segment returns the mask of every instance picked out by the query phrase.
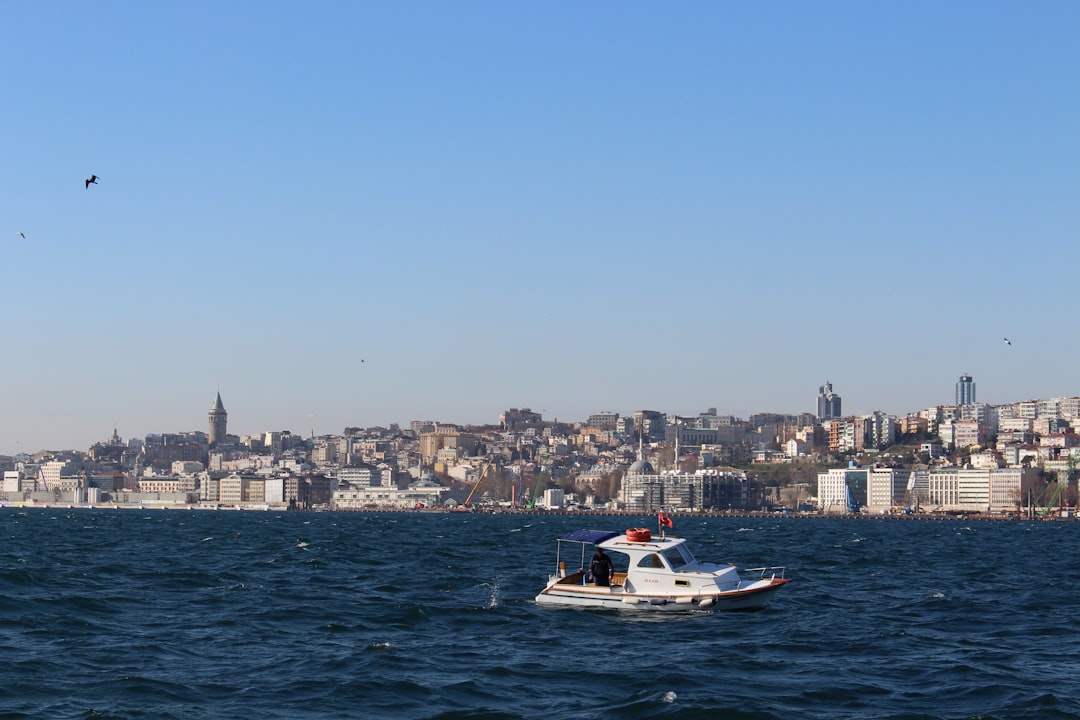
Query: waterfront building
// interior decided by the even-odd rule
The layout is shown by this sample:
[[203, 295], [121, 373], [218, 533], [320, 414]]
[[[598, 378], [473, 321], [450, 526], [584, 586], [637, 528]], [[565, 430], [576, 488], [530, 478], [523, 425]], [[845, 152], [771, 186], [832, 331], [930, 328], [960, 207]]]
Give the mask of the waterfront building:
[[165, 494], [169, 495], [182, 494], [186, 495], [195, 493], [198, 488], [197, 480], [193, 475], [185, 476], [157, 476], [149, 475], [138, 478], [137, 487], [139, 493], [152, 494]]
[[39, 465], [39, 477], [40, 481], [38, 491], [68, 491], [78, 488], [80, 478], [78, 474], [81, 468], [75, 461], [58, 459], [48, 461]]
[[285, 501], [285, 493], [286, 481], [285, 476], [279, 475], [264, 478], [264, 501], [268, 504], [283, 504]]
[[1018, 510], [1021, 502], [1021, 489], [1025, 481], [1037, 474], [1037, 470], [1022, 468], [968, 468], [947, 467], [930, 469], [927, 503], [927, 509], [950, 511], [983, 512], [1005, 512]]
[[690, 511], [740, 509], [760, 509], [764, 503], [764, 489], [759, 482], [740, 472], [723, 471], [711, 468], [700, 469], [692, 473], [682, 472], [666, 472], [656, 475], [647, 463], [643, 467], [633, 468], [623, 479], [620, 495], [622, 506], [630, 511], [654, 512], [660, 509]]
[[542, 506], [548, 509], [560, 509], [564, 508], [566, 499], [565, 492], [562, 488], [549, 488], [544, 490], [541, 502]]
[[874, 468], [870, 471], [867, 481], [867, 511], [873, 513], [886, 513], [903, 508], [908, 500], [907, 493], [907, 487], [913, 471], [909, 469], [893, 468]]
[[853, 465], [843, 468], [835, 468], [818, 474], [818, 501], [820, 509], [827, 513], [844, 513], [867, 506], [867, 498], [870, 469]]
[[[15, 470], [4, 470], [2, 484], [0, 487], [0, 491], [6, 495], [9, 493], [14, 494], [22, 492], [22, 484], [19, 471]], [[5, 499], [11, 499], [9, 496]]]
[[320, 473], [312, 473], [299, 476], [290, 475], [285, 478], [285, 498], [287, 502], [294, 503], [303, 508], [331, 503], [334, 491], [337, 487], [336, 479]]
[[226, 505], [238, 507], [246, 503], [265, 503], [265, 487], [262, 477], [234, 473], [218, 480], [218, 495], [217, 502]]
[[337, 489], [332, 494], [331, 502], [334, 509], [353, 510], [376, 508], [397, 508], [438, 507], [447, 503], [452, 493], [449, 489], [442, 486], [426, 475], [405, 489], [394, 486], [363, 486]]

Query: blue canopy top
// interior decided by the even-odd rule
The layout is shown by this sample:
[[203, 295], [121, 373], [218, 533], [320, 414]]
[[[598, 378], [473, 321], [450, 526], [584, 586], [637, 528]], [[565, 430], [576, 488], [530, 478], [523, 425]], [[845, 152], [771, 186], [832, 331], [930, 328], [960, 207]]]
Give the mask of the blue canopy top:
[[560, 540], [596, 544], [600, 543], [617, 536], [622, 533], [617, 532], [590, 530], [582, 529], [567, 534], [558, 539]]

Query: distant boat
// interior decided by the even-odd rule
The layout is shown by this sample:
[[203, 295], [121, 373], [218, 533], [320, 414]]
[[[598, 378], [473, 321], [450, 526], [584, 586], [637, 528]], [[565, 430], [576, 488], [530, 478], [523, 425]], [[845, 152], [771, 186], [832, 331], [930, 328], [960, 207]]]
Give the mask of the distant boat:
[[[535, 600], [540, 605], [552, 605], [670, 611], [705, 610], [759, 610], [765, 608], [777, 590], [789, 582], [782, 567], [758, 568], [745, 571], [751, 577], [743, 578], [733, 565], [700, 562], [693, 557], [683, 538], [667, 536], [654, 537], [647, 528], [631, 528], [624, 533], [592, 530], [579, 530], [557, 539], [557, 569]], [[617, 567], [626, 567], [625, 572], [616, 572], [609, 586], [597, 585], [584, 570], [589, 559], [585, 549], [590, 545], [601, 548], [615, 557]], [[580, 568], [568, 573], [562, 555], [564, 542], [581, 546]]]

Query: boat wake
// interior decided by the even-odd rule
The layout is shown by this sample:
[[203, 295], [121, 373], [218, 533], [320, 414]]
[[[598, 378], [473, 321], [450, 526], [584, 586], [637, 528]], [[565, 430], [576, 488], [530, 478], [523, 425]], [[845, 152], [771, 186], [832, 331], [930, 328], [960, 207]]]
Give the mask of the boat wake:
[[491, 583], [483, 583], [480, 587], [485, 587], [489, 589], [489, 596], [485, 608], [490, 609], [498, 607], [500, 602], [500, 590], [501, 584], [498, 576], [496, 576]]

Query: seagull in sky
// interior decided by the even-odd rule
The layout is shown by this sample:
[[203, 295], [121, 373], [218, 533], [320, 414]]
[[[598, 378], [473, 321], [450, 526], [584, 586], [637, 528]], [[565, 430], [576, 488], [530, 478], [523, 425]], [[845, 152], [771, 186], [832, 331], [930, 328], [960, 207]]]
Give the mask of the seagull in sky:
[[1012, 345], [1012, 341], [1007, 337], [1004, 337], [1004, 341], [1006, 344], [1011, 346]]
[[89, 184], [97, 184], [98, 177], [96, 174], [92, 174], [90, 177], [85, 180], [85, 187], [88, 188]]
[[17, 234], [19, 237], [25, 240], [26, 238], [25, 234], [21, 231], [17, 232]]

